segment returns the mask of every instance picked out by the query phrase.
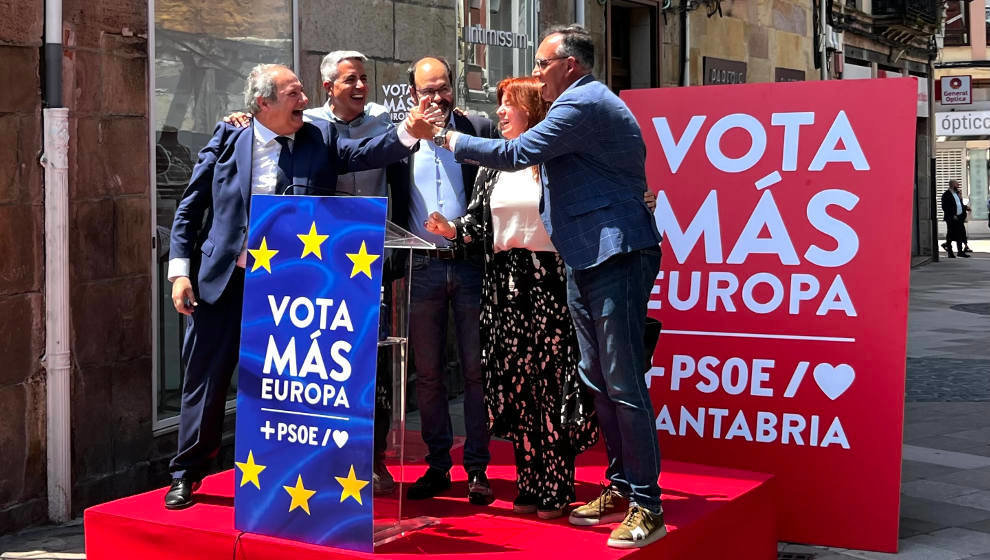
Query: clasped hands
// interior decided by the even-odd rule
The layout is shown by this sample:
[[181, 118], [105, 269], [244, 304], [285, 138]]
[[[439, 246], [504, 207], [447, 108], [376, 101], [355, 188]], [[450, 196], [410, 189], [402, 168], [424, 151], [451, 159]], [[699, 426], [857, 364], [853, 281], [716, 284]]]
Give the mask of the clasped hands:
[[414, 137], [429, 140], [441, 131], [445, 120], [442, 110], [436, 104], [431, 102], [431, 98], [425, 96], [420, 98], [418, 105], [411, 109], [405, 121], [405, 125], [408, 132]]

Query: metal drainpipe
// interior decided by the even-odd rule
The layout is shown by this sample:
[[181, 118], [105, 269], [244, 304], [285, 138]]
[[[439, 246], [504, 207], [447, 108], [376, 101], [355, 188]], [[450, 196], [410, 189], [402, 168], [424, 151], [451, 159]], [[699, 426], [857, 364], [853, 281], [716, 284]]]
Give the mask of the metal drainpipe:
[[681, 27], [680, 31], [681, 47], [681, 62], [680, 67], [681, 77], [681, 86], [690, 86], [690, 36], [688, 14], [688, 6], [689, 2], [686, 0], [682, 0], [681, 4], [680, 21]]
[[574, 0], [575, 18], [575, 23], [576, 23], [584, 27], [585, 23], [585, 0]]
[[829, 79], [827, 65], [827, 43], [826, 20], [827, 16], [826, 11], [826, 0], [818, 0], [819, 8], [819, 19], [820, 47], [819, 51], [821, 79], [825, 80]]
[[68, 109], [62, 107], [62, 0], [45, 0], [44, 90], [46, 107], [43, 112], [44, 132], [44, 151], [40, 162], [44, 167], [46, 348], [43, 362], [46, 368], [47, 408], [47, 481], [49, 518], [56, 523], [68, 522], [71, 512], [71, 456], [70, 421], [71, 359], [69, 345], [69, 320], [68, 197]]

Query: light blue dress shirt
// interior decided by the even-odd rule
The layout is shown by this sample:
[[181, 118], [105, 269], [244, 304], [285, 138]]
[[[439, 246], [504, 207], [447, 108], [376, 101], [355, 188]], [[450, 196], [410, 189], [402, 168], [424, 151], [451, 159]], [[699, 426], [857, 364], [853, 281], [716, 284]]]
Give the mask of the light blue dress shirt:
[[449, 247], [451, 242], [439, 235], [428, 232], [424, 224], [431, 212], [439, 212], [449, 219], [460, 217], [466, 213], [467, 203], [461, 167], [456, 161], [452, 152], [438, 148], [430, 141], [420, 141], [419, 150], [413, 154], [413, 180], [410, 191], [410, 231], [416, 235], [441, 247]]

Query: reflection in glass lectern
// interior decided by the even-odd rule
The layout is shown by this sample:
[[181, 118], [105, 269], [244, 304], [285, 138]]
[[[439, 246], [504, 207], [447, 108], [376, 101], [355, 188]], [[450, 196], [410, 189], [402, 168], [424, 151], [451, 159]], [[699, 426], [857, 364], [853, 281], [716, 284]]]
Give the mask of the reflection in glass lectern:
[[379, 367], [391, 367], [391, 428], [388, 435], [388, 467], [396, 481], [396, 487], [392, 494], [374, 497], [374, 540], [376, 546], [390, 542], [409, 532], [439, 522], [436, 518], [423, 516], [403, 519], [403, 508], [405, 499], [404, 476], [406, 436], [408, 337], [412, 266], [412, 250], [417, 249], [435, 249], [435, 245], [387, 220], [384, 245], [389, 254], [383, 281], [392, 288], [384, 290], [390, 302], [388, 309], [388, 317], [381, 317], [387, 332], [380, 333], [378, 346], [380, 354], [385, 349], [392, 359], [378, 361]]

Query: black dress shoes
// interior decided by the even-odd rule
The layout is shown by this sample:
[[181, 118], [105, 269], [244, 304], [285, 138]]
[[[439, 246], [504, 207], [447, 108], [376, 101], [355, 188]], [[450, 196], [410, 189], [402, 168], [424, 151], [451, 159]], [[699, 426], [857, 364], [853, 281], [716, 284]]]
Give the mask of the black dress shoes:
[[468, 473], [468, 496], [470, 504], [479, 505], [488, 505], [494, 501], [494, 496], [488, 479], [484, 471], [480, 470], [473, 470]]
[[192, 496], [193, 492], [200, 487], [200, 481], [186, 477], [173, 479], [170, 487], [165, 496], [164, 501], [166, 509], [176, 510], [185, 508], [193, 504]]
[[451, 485], [449, 472], [444, 471], [430, 467], [415, 483], [408, 488], [407, 494], [407, 498], [413, 500], [419, 500], [431, 498], [449, 489]]

